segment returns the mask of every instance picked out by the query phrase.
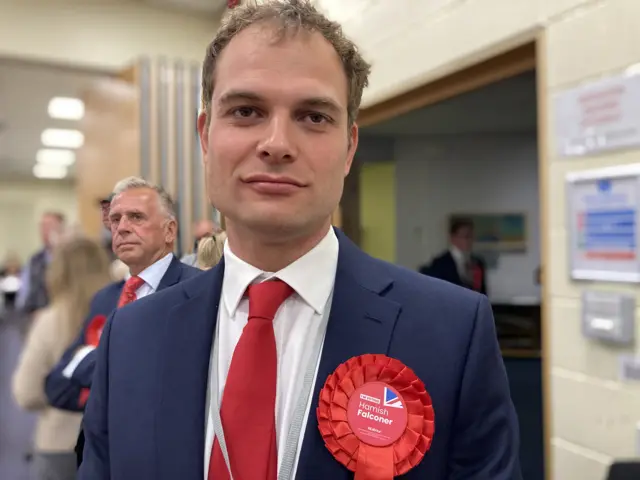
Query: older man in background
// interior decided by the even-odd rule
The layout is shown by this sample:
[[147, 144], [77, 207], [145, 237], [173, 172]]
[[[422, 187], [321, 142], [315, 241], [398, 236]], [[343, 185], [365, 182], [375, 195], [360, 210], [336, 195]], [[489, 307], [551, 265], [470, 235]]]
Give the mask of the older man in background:
[[[114, 282], [97, 293], [94, 298], [81, 335], [70, 347], [47, 378], [45, 388], [50, 404], [57, 408], [73, 411], [82, 411], [87, 400], [95, 363], [95, 351], [106, 317], [115, 309], [194, 276], [201, 271], [180, 262], [173, 254], [178, 227], [174, 202], [162, 188], [134, 176], [120, 181], [115, 187], [108, 215], [113, 241], [113, 252], [129, 268], [126, 280]], [[77, 450], [80, 461], [84, 441], [81, 433]]]

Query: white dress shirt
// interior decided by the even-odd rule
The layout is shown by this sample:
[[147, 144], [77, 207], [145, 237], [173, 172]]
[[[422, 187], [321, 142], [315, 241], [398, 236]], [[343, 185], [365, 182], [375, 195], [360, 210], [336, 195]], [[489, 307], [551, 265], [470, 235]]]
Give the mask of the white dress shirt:
[[468, 280], [468, 272], [467, 274], [466, 266], [469, 256], [456, 247], [451, 245], [450, 252], [453, 258], [456, 265], [457, 269], [459, 275], [462, 280]]
[[[248, 285], [276, 277], [285, 282], [295, 291], [281, 306], [274, 319], [274, 328], [277, 352], [276, 427], [276, 436], [278, 448], [278, 467], [281, 467], [286, 440], [298, 400], [297, 395], [304, 376], [313, 345], [320, 336], [323, 342], [326, 328], [321, 327], [330, 310], [338, 258], [339, 243], [332, 227], [326, 236], [309, 252], [277, 273], [264, 272], [239, 259], [231, 250], [227, 241], [224, 248], [225, 269], [217, 322], [218, 359], [210, 361], [210, 368], [217, 368], [218, 388], [218, 400], [222, 400], [223, 392], [234, 350], [248, 321], [248, 299], [244, 295]], [[206, 480], [214, 437], [213, 416], [209, 399], [213, 385], [209, 374], [209, 391], [207, 401], [207, 417], [204, 459]], [[292, 474], [295, 475], [306, 424], [304, 421], [298, 442], [298, 448]], [[312, 399], [310, 395], [307, 405], [305, 417], [307, 419]], [[317, 377], [319, 357], [314, 360]], [[248, 446], [248, 456], [252, 447]]]
[[[136, 290], [136, 300], [156, 292], [162, 279], [166, 273], [173, 259], [173, 253], [169, 253], [144, 270], [138, 275], [145, 283]], [[66, 378], [71, 378], [75, 370], [85, 357], [97, 347], [90, 345], [85, 345], [79, 349], [69, 363], [67, 364], [62, 373]], [[131, 277], [130, 273], [126, 274], [125, 281]]]

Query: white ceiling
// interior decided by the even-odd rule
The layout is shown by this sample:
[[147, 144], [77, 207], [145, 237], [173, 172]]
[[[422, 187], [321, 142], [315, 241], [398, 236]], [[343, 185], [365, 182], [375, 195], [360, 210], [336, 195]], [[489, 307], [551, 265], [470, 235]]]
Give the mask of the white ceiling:
[[495, 133], [515, 133], [536, 131], [537, 125], [537, 109], [536, 80], [534, 72], [529, 72], [487, 86], [424, 108], [416, 110], [361, 130], [364, 135], [389, 136], [470, 134]]
[[[0, 59], [0, 178], [33, 178], [32, 169], [36, 162], [36, 153], [42, 146], [40, 138], [43, 130], [47, 128], [77, 128], [78, 122], [50, 119], [47, 109], [50, 99], [57, 96], [80, 98], [83, 91], [92, 82], [104, 77], [104, 73], [96, 73], [16, 61]], [[73, 168], [69, 173], [73, 176]]]

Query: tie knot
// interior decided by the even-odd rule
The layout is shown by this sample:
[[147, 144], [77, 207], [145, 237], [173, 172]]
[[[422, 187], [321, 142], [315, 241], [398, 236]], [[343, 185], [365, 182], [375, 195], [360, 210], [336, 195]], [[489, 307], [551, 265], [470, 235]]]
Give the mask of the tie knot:
[[278, 279], [273, 280], [251, 285], [247, 288], [247, 292], [249, 299], [249, 319], [258, 318], [273, 321], [276, 313], [281, 305], [291, 294], [293, 290], [289, 285]]
[[123, 291], [129, 294], [135, 293], [145, 282], [141, 277], [137, 276], [131, 276], [125, 283]]

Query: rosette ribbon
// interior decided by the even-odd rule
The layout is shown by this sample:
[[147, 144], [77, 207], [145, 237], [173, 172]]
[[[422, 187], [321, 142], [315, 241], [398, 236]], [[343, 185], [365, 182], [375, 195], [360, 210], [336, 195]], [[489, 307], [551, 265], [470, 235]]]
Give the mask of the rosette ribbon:
[[[382, 354], [366, 354], [350, 359], [339, 366], [327, 379], [321, 391], [317, 411], [320, 432], [327, 447], [336, 460], [355, 473], [355, 480], [389, 480], [406, 473], [421, 462], [431, 445], [435, 429], [434, 412], [431, 399], [423, 383], [412, 370], [399, 361]], [[397, 440], [386, 446], [374, 446], [356, 436], [348, 420], [348, 401], [357, 389], [370, 382], [380, 382], [392, 387], [400, 394], [407, 411], [407, 423], [404, 431]]]
[[105, 324], [107, 320], [106, 315], [96, 315], [90, 322], [85, 332], [85, 344], [97, 347]]

